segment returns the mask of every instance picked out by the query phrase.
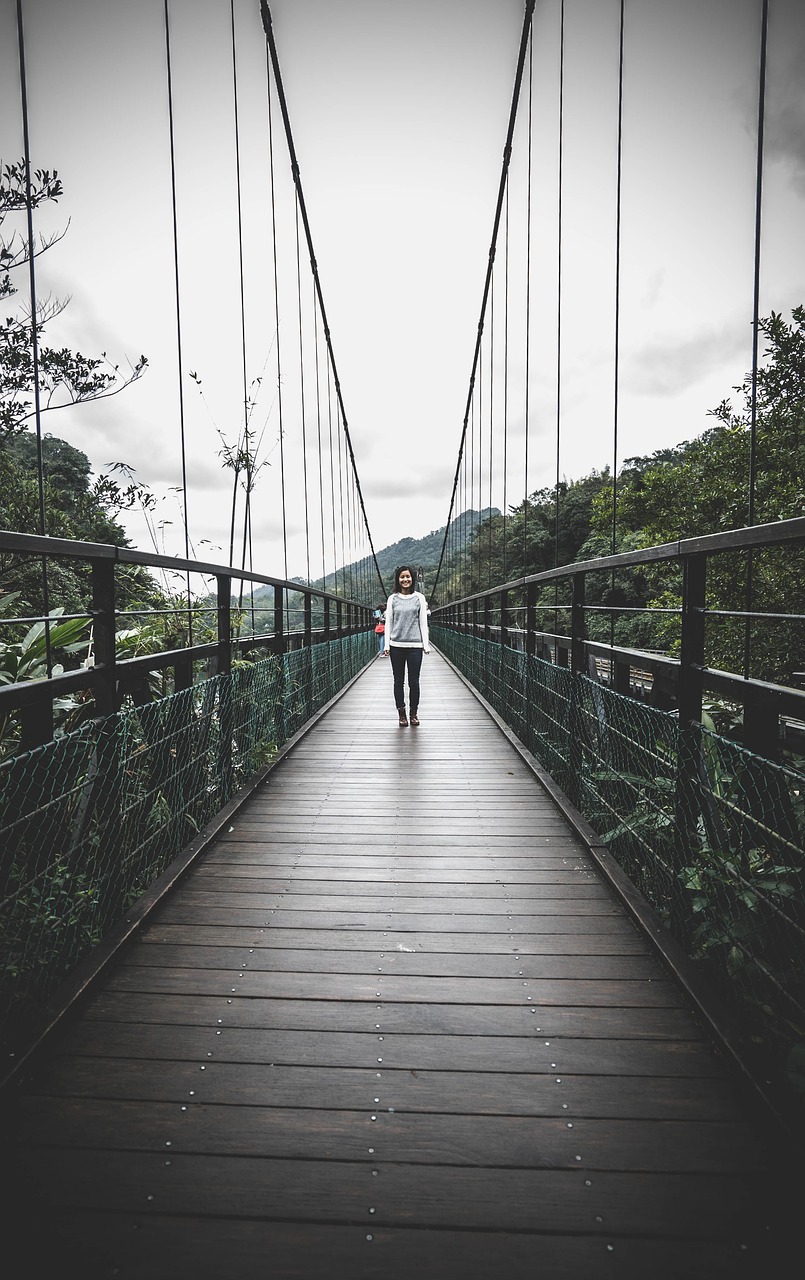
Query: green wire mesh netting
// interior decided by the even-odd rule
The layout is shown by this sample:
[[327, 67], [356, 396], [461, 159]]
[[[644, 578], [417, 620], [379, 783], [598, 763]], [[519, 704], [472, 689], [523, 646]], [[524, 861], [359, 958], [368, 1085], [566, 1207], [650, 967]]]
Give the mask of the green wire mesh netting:
[[39, 748], [5, 761], [0, 768], [0, 884], [2, 915], [0, 1006], [6, 1044], [21, 1042], [39, 1007], [63, 979], [125, 913], [238, 790], [322, 706], [376, 655], [375, 636], [369, 633], [345, 637], [248, 664], [143, 706], [126, 704], [118, 714], [85, 725]]
[[485, 697], [578, 808], [692, 959], [696, 960], [738, 1018], [750, 1056], [805, 1096], [805, 775], [794, 768], [758, 756], [737, 743], [700, 726], [681, 732], [676, 715], [620, 694], [590, 678], [498, 644], [434, 626], [434, 642]]

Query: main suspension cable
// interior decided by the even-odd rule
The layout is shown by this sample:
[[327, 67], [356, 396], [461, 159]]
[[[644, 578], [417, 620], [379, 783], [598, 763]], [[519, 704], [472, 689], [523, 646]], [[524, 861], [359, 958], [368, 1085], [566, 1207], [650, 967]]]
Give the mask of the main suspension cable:
[[495, 212], [492, 237], [484, 286], [466, 404], [459, 446], [457, 463], [441, 550], [431, 595], [435, 598], [444, 560], [447, 541], [447, 534], [454, 511], [460, 470], [465, 444], [476, 376], [479, 362], [485, 315], [490, 289], [495, 252], [511, 155], [514, 130], [534, 9], [536, 0], [526, 0], [506, 141], [504, 147], [502, 169]]
[[[261, 14], [273, 71], [291, 163], [292, 176], [297, 196], [310, 258], [311, 271], [314, 279], [324, 333], [332, 368], [341, 426], [355, 483], [364, 524], [378, 580], [385, 594], [386, 588], [378, 565], [367, 517], [336, 364], [309, 221], [302, 188], [299, 166], [294, 145], [274, 35], [272, 20], [267, 0], [260, 0]], [[529, 0], [529, 4], [533, 7], [534, 0]]]

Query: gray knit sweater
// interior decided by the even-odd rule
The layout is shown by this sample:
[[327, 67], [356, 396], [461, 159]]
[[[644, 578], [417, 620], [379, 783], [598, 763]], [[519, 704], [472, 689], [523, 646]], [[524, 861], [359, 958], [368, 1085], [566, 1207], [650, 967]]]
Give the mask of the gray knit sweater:
[[405, 596], [395, 591], [388, 599], [385, 617], [385, 647], [387, 651], [390, 646], [428, 649], [429, 645], [427, 614], [427, 603], [424, 596], [417, 591]]

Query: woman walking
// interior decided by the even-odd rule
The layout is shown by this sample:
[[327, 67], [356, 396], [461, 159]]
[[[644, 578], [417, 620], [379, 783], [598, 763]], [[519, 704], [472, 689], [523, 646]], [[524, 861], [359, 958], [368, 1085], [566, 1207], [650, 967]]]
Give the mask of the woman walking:
[[394, 679], [394, 698], [398, 713], [400, 727], [408, 727], [409, 721], [406, 711], [404, 685], [407, 670], [410, 715], [410, 724], [414, 727], [419, 725], [418, 712], [420, 689], [419, 678], [423, 654], [430, 653], [427, 618], [428, 612], [425, 596], [414, 590], [414, 576], [412, 568], [408, 565], [397, 568], [395, 575], [395, 591], [389, 596], [385, 613], [384, 654], [390, 656]]
[[385, 644], [384, 636], [385, 628], [385, 619], [384, 606], [380, 603], [376, 608], [373, 615], [376, 621], [375, 632], [378, 638], [378, 652], [381, 656], [384, 654]]

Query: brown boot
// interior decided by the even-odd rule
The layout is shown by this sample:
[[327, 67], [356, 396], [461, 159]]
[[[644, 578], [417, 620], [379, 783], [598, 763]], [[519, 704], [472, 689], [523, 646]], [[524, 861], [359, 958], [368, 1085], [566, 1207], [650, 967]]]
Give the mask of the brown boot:
[[407, 717], [405, 708], [404, 707], [398, 708], [399, 722], [399, 727], [408, 727], [409, 722]]
[[420, 722], [417, 715], [417, 709], [411, 708], [410, 715], [410, 724], [413, 728], [419, 726]]

